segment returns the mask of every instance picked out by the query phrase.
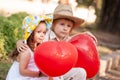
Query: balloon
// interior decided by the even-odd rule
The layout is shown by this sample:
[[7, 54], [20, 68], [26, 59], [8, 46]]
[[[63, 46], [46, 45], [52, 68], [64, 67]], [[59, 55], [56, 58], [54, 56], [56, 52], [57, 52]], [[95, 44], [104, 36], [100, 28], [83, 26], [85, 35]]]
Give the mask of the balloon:
[[77, 50], [71, 43], [67, 42], [59, 41], [61, 42], [51, 41], [47, 41], [49, 42], [45, 42], [38, 46], [35, 51], [34, 55], [34, 59], [37, 66], [40, 70], [41, 71], [45, 74], [52, 77], [60, 76], [64, 74], [70, 70], [75, 64], [77, 62], [78, 56]]
[[73, 39], [70, 40], [70, 44], [71, 43], [77, 48], [78, 54], [78, 59], [76, 64], [75, 67], [81, 67], [85, 69], [87, 73], [87, 78], [90, 78], [96, 75], [99, 70], [100, 62], [98, 54], [95, 43], [93, 39], [90, 35], [84, 34], [79, 34], [77, 35], [71, 38]]

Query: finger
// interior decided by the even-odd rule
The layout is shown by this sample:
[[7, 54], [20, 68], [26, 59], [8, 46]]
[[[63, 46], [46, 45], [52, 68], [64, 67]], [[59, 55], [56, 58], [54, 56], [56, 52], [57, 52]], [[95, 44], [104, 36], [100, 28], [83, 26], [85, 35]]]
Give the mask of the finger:
[[23, 49], [22, 48], [21, 53], [29, 53], [30, 49], [29, 51], [29, 48], [25, 49]]
[[18, 52], [22, 52], [28, 49], [28, 46], [26, 45], [22, 45], [21, 47], [17, 48]]
[[21, 52], [22, 48], [21, 47], [17, 49], [19, 53]]
[[23, 47], [24, 48], [28, 48], [28, 45], [24, 44]]
[[24, 47], [24, 46], [20, 48], [21, 53], [22, 52], [27, 50], [28, 48], [29, 47]]

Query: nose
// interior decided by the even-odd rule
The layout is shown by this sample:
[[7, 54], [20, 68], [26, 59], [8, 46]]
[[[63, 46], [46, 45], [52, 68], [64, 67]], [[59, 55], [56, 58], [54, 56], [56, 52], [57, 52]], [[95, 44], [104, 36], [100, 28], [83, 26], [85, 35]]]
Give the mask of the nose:
[[68, 31], [68, 26], [66, 24], [64, 27], [65, 32], [67, 29]]
[[40, 36], [42, 38], [46, 35], [43, 33], [41, 33]]

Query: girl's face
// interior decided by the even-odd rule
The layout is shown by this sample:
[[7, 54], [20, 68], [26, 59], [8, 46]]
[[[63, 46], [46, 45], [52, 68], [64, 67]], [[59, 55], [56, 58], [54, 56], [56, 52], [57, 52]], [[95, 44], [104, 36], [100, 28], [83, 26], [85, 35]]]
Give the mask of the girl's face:
[[45, 36], [46, 32], [46, 23], [45, 22], [41, 22], [36, 28], [34, 31], [34, 42], [37, 43], [42, 43], [43, 40]]
[[60, 19], [56, 20], [53, 24], [53, 30], [58, 38], [61, 40], [62, 40], [68, 35], [69, 35], [70, 32], [73, 26], [73, 22], [69, 20], [65, 19]]

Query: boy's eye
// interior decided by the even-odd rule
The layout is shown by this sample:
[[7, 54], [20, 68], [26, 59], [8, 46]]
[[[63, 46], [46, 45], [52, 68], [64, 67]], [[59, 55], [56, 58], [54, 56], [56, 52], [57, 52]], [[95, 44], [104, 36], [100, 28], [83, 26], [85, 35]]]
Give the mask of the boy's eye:
[[70, 27], [72, 26], [68, 25], [66, 26]]
[[64, 23], [61, 23], [61, 25], [64, 25]]

